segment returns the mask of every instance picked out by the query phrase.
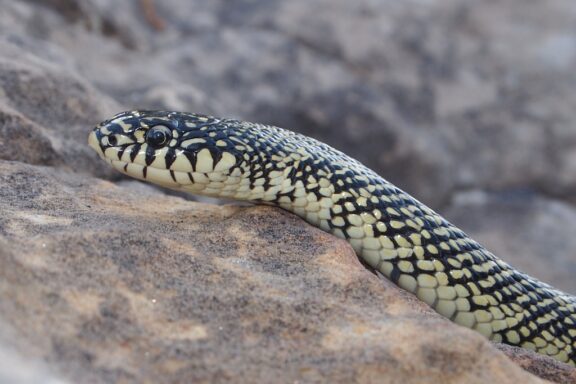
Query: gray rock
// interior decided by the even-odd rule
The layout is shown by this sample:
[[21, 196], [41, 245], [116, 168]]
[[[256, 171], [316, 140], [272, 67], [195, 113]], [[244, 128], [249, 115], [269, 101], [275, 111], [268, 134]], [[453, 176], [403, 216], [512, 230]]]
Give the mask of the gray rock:
[[0, 60], [0, 159], [21, 161], [33, 164], [57, 166], [111, 177], [112, 173], [108, 170], [103, 170], [85, 144], [87, 128], [94, 125], [106, 116], [110, 116], [118, 110], [118, 105], [109, 98], [99, 93], [83, 79], [70, 69], [26, 51], [29, 45], [14, 39], [0, 38], [0, 50], [3, 54]]

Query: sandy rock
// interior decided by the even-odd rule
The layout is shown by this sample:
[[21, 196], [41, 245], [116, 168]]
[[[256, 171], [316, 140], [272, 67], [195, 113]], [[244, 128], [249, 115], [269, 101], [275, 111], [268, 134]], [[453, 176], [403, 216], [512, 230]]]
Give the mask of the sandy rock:
[[50, 169], [3, 161], [0, 165], [0, 265], [0, 314], [19, 338], [11, 343], [27, 356], [47, 362], [66, 381], [180, 382], [184, 381], [287, 382], [302, 381], [420, 383], [542, 382], [514, 365], [481, 336], [442, 319], [416, 299], [365, 270], [347, 244], [301, 222], [298, 218], [273, 208], [202, 205], [151, 191], [138, 193], [101, 180]]
[[541, 378], [560, 384], [572, 384], [576, 382], [576, 370], [547, 356], [540, 355], [528, 350], [504, 344], [497, 344], [496, 347], [505, 354], [513, 361], [527, 371]]

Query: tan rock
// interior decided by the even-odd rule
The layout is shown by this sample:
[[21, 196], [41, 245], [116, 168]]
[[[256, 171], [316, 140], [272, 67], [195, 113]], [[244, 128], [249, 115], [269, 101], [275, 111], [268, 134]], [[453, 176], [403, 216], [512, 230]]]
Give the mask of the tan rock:
[[146, 188], [119, 187], [109, 182], [47, 168], [3, 161], [0, 167], [0, 319], [10, 331], [7, 343], [32, 360], [48, 361], [56, 377], [74, 382], [289, 382], [436, 383], [541, 383], [539, 379], [520, 369], [480, 335], [444, 320], [412, 296], [369, 272], [359, 263], [350, 246], [280, 210], [267, 207], [216, 206], [190, 202]]
[[547, 356], [540, 355], [528, 350], [504, 344], [497, 344], [496, 347], [504, 353], [513, 361], [527, 371], [532, 373], [537, 376], [560, 384], [571, 384], [576, 383], [576, 369], [551, 358]]

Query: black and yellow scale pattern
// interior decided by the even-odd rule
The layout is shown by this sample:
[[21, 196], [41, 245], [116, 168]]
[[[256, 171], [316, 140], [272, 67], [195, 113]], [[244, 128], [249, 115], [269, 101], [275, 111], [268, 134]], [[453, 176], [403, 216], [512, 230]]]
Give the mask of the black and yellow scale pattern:
[[432, 210], [355, 160], [319, 141], [276, 127], [188, 113], [156, 111], [132, 111], [122, 113], [100, 124], [90, 133], [89, 144], [116, 169], [133, 177], [166, 187], [198, 194], [276, 205], [296, 214], [311, 224], [348, 241], [364, 263], [375, 269], [402, 288], [414, 294], [444, 316], [461, 325], [475, 330], [494, 341], [521, 346], [576, 366], [576, 298], [520, 272], [495, 256]]

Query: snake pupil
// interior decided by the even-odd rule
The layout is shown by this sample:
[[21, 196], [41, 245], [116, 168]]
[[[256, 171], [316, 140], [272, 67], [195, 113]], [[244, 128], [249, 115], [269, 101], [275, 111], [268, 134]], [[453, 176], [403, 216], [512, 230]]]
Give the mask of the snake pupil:
[[160, 148], [166, 145], [172, 137], [172, 133], [170, 129], [163, 125], [153, 126], [147, 133], [146, 136], [146, 142], [154, 148]]
[[111, 135], [109, 136], [108, 137], [108, 141], [109, 145], [114, 146], [116, 146], [118, 142], [117, 137], [115, 135]]

